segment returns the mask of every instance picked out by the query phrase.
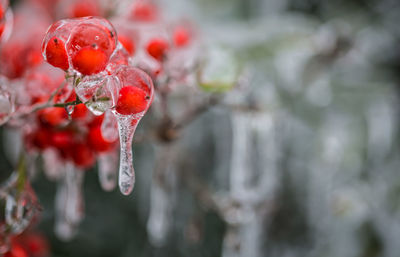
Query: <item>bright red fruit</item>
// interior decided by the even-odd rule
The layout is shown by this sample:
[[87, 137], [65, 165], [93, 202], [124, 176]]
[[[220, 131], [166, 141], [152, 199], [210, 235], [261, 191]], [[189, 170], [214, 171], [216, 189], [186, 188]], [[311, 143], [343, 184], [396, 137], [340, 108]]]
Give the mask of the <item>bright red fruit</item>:
[[153, 4], [147, 1], [137, 1], [133, 6], [132, 12], [131, 15], [132, 19], [143, 22], [150, 22], [156, 20], [158, 16], [158, 11], [157, 7]]
[[150, 97], [146, 92], [146, 91], [138, 87], [132, 86], [125, 86], [120, 90], [118, 100], [116, 107], [117, 112], [123, 115], [127, 115], [139, 113], [145, 111], [149, 103]]
[[50, 136], [48, 135], [51, 135], [51, 131], [48, 129], [41, 127], [40, 127], [33, 133], [31, 137], [33, 146], [37, 147], [39, 149], [44, 149], [50, 146], [51, 142]]
[[89, 123], [89, 127], [90, 127], [93, 128], [91, 127], [101, 126], [102, 123], [104, 118], [104, 114], [103, 114], [99, 116], [95, 116], [91, 122]]
[[99, 152], [109, 151], [113, 144], [113, 142], [109, 142], [104, 139], [101, 132], [101, 127], [99, 126], [98, 126], [91, 128], [89, 131], [87, 140], [89, 145], [94, 151]]
[[56, 67], [60, 68], [64, 70], [67, 70], [69, 66], [68, 63], [68, 57], [65, 49], [65, 45], [64, 42], [55, 36], [51, 38], [47, 44], [46, 49], [46, 59], [48, 63]]
[[19, 245], [17, 244], [13, 244], [12, 249], [8, 252], [4, 254], [4, 257], [28, 257], [28, 255], [26, 251]]
[[44, 257], [49, 256], [49, 246], [46, 240], [41, 234], [33, 233], [32, 234], [28, 233], [23, 235], [18, 238], [18, 242], [20, 242], [20, 243], [29, 254], [30, 257]]
[[154, 39], [153, 39], [148, 43], [146, 48], [149, 55], [150, 55], [161, 62], [165, 55], [167, 50], [168, 50], [169, 46], [166, 40], [160, 38], [156, 38]]
[[76, 18], [88, 16], [101, 16], [101, 15], [98, 4], [97, 5], [96, 1], [90, 1], [86, 0], [86, 1], [77, 2], [72, 6], [71, 15], [71, 16]]
[[74, 57], [73, 55], [72, 62], [73, 66], [76, 70], [85, 75], [89, 75], [99, 73], [105, 69], [108, 61], [108, 57], [102, 50], [91, 47], [85, 47], [78, 51]]
[[88, 114], [88, 110], [85, 104], [81, 103], [83, 104], [79, 104], [74, 107], [74, 110], [71, 116], [74, 119], [82, 119], [86, 118]]
[[0, 4], [0, 20], [3, 19], [4, 13], [4, 6], [3, 8], [2, 4]]
[[133, 55], [135, 51], [135, 45], [132, 39], [128, 37], [123, 35], [119, 35], [118, 38], [119, 41], [124, 47], [130, 55]]
[[174, 44], [178, 47], [182, 47], [186, 46], [189, 42], [190, 40], [190, 36], [188, 30], [183, 27], [177, 27], [174, 32], [174, 37], [173, 35], [174, 40]]
[[43, 122], [48, 124], [52, 126], [57, 126], [62, 124], [68, 119], [68, 115], [65, 109], [61, 107], [50, 107], [39, 111], [38, 113], [39, 115], [39, 119]]
[[94, 153], [87, 144], [81, 143], [76, 143], [71, 149], [72, 154], [72, 158], [75, 164], [83, 168], [87, 168], [93, 165], [95, 161], [95, 155]]
[[3, 22], [1, 22], [0, 25], [0, 39], [4, 31], [5, 27], [5, 23]]
[[65, 149], [71, 146], [73, 142], [73, 135], [71, 132], [67, 131], [56, 131], [58, 132], [54, 132], [50, 135], [51, 141], [52, 146], [56, 147], [57, 148], [61, 148]]

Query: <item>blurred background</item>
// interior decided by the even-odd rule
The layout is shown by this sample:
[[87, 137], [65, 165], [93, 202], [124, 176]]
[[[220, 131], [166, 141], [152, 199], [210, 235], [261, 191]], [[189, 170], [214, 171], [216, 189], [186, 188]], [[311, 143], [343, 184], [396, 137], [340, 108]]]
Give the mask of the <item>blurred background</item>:
[[[75, 238], [69, 242], [60, 241], [54, 234], [54, 197], [57, 185], [41, 175], [32, 183], [44, 208], [38, 228], [47, 236], [51, 246], [51, 257], [155, 256], [230, 257], [359, 257], [400, 257], [400, 180], [399, 131], [400, 1], [390, 0], [159, 0], [164, 12], [171, 17], [184, 16], [196, 23], [205, 43], [224, 49], [231, 49], [243, 70], [241, 87], [225, 93], [223, 103], [211, 108], [192, 122], [178, 139], [170, 143], [143, 143], [134, 145], [136, 185], [133, 193], [126, 198], [119, 191], [105, 192], [99, 186], [96, 168], [85, 173], [84, 192], [86, 215]], [[11, 170], [3, 149], [0, 161], [3, 170]], [[151, 123], [152, 115], [147, 115], [139, 126], [139, 132]], [[4, 146], [4, 127], [1, 131]]]

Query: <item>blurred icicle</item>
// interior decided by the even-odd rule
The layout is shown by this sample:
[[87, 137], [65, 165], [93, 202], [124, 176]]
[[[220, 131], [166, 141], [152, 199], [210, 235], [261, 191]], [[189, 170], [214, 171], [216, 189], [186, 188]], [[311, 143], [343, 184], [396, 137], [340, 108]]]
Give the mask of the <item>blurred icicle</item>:
[[5, 219], [7, 223], [12, 234], [18, 234], [23, 232], [31, 222], [37, 212], [37, 201], [36, 196], [33, 190], [31, 189], [29, 184], [26, 184], [22, 192], [18, 192], [19, 189], [15, 188], [11, 190], [8, 194], [6, 198]]
[[43, 164], [43, 169], [45, 174], [48, 179], [53, 181], [57, 180], [61, 178], [65, 172], [65, 166], [64, 162], [59, 155], [55, 149], [50, 148], [48, 149], [47, 149], [42, 152]]
[[113, 190], [116, 186], [117, 182], [117, 174], [119, 158], [117, 153], [116, 151], [113, 151], [105, 153], [99, 155], [98, 160], [99, 169], [98, 170], [99, 174], [99, 178], [101, 186], [105, 191], [109, 191]]
[[172, 144], [165, 145], [162, 145], [157, 148], [158, 154], [155, 171], [154, 170], [152, 185], [151, 187], [150, 210], [149, 218], [147, 224], [147, 231], [148, 231], [151, 243], [155, 246], [160, 247], [167, 243], [167, 238], [172, 222], [172, 211], [174, 207], [176, 199], [177, 178], [174, 158], [176, 150]]
[[55, 233], [61, 239], [67, 241], [73, 238], [77, 231], [79, 224], [84, 217], [84, 205], [82, 188], [84, 176], [84, 172], [76, 167], [71, 163], [66, 163], [66, 168], [64, 176], [58, 186], [55, 201], [56, 210]]
[[217, 200], [222, 211], [225, 219], [228, 224], [228, 229], [224, 239], [222, 256], [227, 257], [244, 256], [250, 256], [259, 257], [263, 256], [260, 239], [262, 238], [263, 230], [264, 213], [260, 210], [259, 206], [265, 203], [265, 201], [272, 198], [277, 185], [277, 173], [276, 164], [278, 148], [277, 147], [275, 134], [276, 118], [272, 113], [266, 112], [236, 112], [232, 114], [232, 151], [230, 177], [230, 191], [229, 189], [230, 200], [221, 202]]

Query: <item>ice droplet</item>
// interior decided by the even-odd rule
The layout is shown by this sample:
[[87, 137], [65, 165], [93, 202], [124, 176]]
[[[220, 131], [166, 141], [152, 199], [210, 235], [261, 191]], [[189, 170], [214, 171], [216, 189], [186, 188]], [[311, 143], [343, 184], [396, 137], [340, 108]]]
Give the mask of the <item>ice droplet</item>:
[[115, 188], [117, 179], [117, 169], [116, 169], [118, 162], [118, 156], [116, 151], [112, 151], [100, 155], [98, 158], [99, 170], [99, 178], [101, 186], [105, 191], [111, 191]]
[[132, 160], [132, 144], [133, 136], [140, 118], [144, 115], [140, 114], [132, 115], [121, 115], [114, 111], [117, 119], [120, 141], [120, 155], [119, 178], [119, 186], [121, 193], [125, 195], [129, 195], [132, 191], [134, 186], [135, 180], [135, 175]]
[[67, 110], [68, 116], [72, 115], [72, 114], [74, 110], [74, 107], [76, 106], [70, 105], [69, 105], [65, 107], [66, 112]]
[[55, 232], [60, 239], [68, 241], [76, 234], [79, 223], [83, 219], [84, 215], [84, 203], [82, 193], [82, 187], [84, 175], [83, 171], [78, 169], [71, 163], [67, 163], [66, 166], [65, 175], [58, 187], [55, 200], [56, 212], [56, 217]]

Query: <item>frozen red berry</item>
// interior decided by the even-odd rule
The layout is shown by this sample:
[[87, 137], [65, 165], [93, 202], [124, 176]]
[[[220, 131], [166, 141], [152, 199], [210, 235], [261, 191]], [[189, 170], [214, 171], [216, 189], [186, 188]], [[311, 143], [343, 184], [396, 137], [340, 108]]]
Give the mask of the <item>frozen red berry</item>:
[[67, 121], [68, 117], [68, 115], [65, 109], [61, 107], [50, 107], [39, 111], [38, 113], [39, 115], [39, 119], [44, 123], [53, 126], [57, 126], [61, 125]]
[[77, 18], [81, 17], [90, 16], [101, 16], [100, 8], [99, 7], [98, 2], [94, 1], [85, 0], [83, 1], [78, 1], [73, 4], [71, 10], [71, 17]]
[[113, 142], [110, 142], [106, 141], [102, 135], [101, 128], [100, 126], [95, 126], [97, 127], [92, 127], [89, 131], [87, 139], [88, 143], [88, 144], [94, 151], [99, 152], [104, 152], [110, 150], [113, 145]]
[[56, 67], [60, 68], [64, 70], [67, 70], [69, 66], [68, 63], [68, 57], [66, 51], [64, 42], [55, 36], [48, 41], [45, 52], [47, 62], [52, 65]]
[[135, 51], [135, 45], [132, 39], [127, 36], [123, 35], [119, 35], [118, 38], [119, 41], [127, 51], [130, 55], [133, 55]]
[[131, 18], [138, 21], [145, 22], [149, 22], [154, 21], [157, 19], [158, 15], [158, 10], [156, 6], [150, 2], [148, 1], [138, 1], [134, 3], [132, 7]]
[[74, 140], [73, 135], [70, 131], [56, 131], [58, 132], [54, 132], [50, 135], [48, 135], [51, 139], [51, 145], [57, 148], [65, 149], [69, 147], [73, 144]]
[[182, 27], [178, 27], [176, 28], [175, 28], [173, 37], [175, 46], [179, 47], [183, 47], [187, 45], [188, 44], [190, 40], [190, 36], [189, 32], [186, 28]]
[[111, 30], [106, 25], [111, 26], [106, 20], [99, 18], [82, 18], [83, 20], [71, 33], [71, 37], [69, 41], [67, 46], [67, 50], [69, 54], [74, 55], [82, 49], [88, 47], [95, 48], [101, 50], [105, 54], [108, 60], [109, 57], [115, 49], [116, 45], [116, 38], [115, 31]]
[[75, 164], [83, 168], [88, 168], [94, 164], [95, 160], [95, 155], [94, 153], [87, 144], [81, 143], [76, 143], [71, 149], [72, 154], [72, 158]]
[[73, 56], [72, 61], [73, 68], [85, 75], [90, 75], [98, 73], [105, 69], [108, 61], [108, 57], [102, 50], [95, 47], [90, 46], [81, 49]]
[[74, 119], [84, 119], [86, 118], [88, 114], [88, 110], [85, 104], [82, 103], [75, 106], [73, 112], [71, 116]]
[[28, 257], [28, 255], [27, 253], [21, 245], [17, 244], [13, 244], [12, 247], [12, 249], [8, 252], [4, 254], [4, 257]]
[[116, 107], [116, 111], [121, 114], [126, 115], [140, 113], [146, 110], [146, 109], [149, 104], [150, 96], [146, 92], [146, 91], [139, 87], [131, 86], [125, 86], [120, 90], [118, 99]]
[[148, 42], [146, 49], [149, 55], [156, 59], [160, 61], [162, 61], [165, 55], [167, 50], [168, 50], [169, 46], [167, 41], [161, 38], [155, 38]]

